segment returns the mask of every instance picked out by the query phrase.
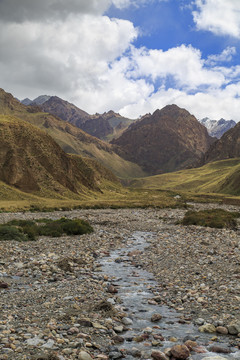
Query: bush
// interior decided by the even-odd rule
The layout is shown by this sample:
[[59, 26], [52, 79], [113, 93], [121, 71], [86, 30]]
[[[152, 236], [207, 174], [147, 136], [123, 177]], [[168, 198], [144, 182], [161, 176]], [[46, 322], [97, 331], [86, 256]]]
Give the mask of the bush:
[[80, 235], [93, 232], [93, 229], [89, 223], [85, 221], [80, 219], [76, 219], [72, 220], [70, 219], [62, 218], [58, 220], [42, 219], [36, 221], [30, 220], [13, 220], [4, 225], [0, 225], [2, 231], [0, 234], [0, 240], [15, 240], [19, 241], [34, 240], [39, 236], [59, 237], [64, 234], [71, 235]]
[[26, 241], [27, 239], [27, 238], [20, 229], [17, 228], [13, 226], [4, 225], [0, 225], [0, 240], [3, 241], [13, 240], [18, 241]]
[[185, 215], [183, 219], [180, 223], [184, 225], [197, 225], [206, 227], [219, 228], [235, 228], [237, 227], [237, 223], [236, 218], [240, 218], [240, 213], [236, 212], [231, 212], [221, 209], [212, 209], [212, 210], [190, 211], [188, 211]]
[[57, 237], [60, 236], [65, 233], [65, 234], [70, 235], [80, 235], [93, 232], [93, 229], [89, 223], [83, 220], [77, 219], [73, 220], [64, 218], [59, 219], [61, 220], [57, 220], [50, 222], [45, 223], [45, 225], [39, 227], [39, 234], [41, 235]]

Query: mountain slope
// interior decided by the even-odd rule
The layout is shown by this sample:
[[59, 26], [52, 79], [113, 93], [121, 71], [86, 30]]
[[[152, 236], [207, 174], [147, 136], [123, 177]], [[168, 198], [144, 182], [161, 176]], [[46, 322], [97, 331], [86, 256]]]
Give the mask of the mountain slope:
[[218, 160], [240, 157], [240, 123], [237, 123], [235, 127], [231, 129], [224, 133], [222, 137], [214, 143], [211, 146], [204, 156], [202, 162], [202, 164]]
[[213, 162], [203, 166], [203, 167], [184, 170], [176, 172], [153, 176], [142, 179], [137, 179], [132, 182], [131, 186], [135, 188], [168, 190], [189, 192], [198, 193], [218, 193], [234, 195], [240, 196], [240, 157], [235, 159], [232, 159]]
[[26, 106], [17, 101], [13, 96], [0, 89], [0, 114], [12, 115], [30, 123], [46, 131], [61, 147], [65, 152], [89, 157], [99, 161], [106, 167], [110, 169], [116, 175], [122, 178], [135, 177], [141, 177], [146, 175], [138, 165], [128, 162], [115, 153], [112, 146], [86, 133], [80, 129], [52, 115], [42, 112], [39, 107], [31, 106]]
[[206, 127], [210, 136], [220, 139], [223, 134], [227, 131], [232, 128], [236, 125], [236, 122], [232, 120], [226, 120], [222, 118], [223, 119], [217, 120], [212, 120], [208, 118], [203, 118], [205, 119], [200, 120], [200, 123]]
[[45, 101], [41, 106], [42, 110], [60, 118], [72, 124], [86, 132], [91, 135], [103, 140], [109, 141], [110, 140], [121, 135], [121, 134], [133, 121], [129, 119], [125, 118], [118, 114], [113, 111], [106, 112], [102, 114], [89, 115], [88, 113], [80, 109], [76, 106], [56, 96], [54, 96]]
[[[85, 193], [89, 190], [94, 191], [100, 191], [100, 183], [101, 175], [80, 157], [74, 158], [66, 154], [52, 138], [40, 129], [10, 115], [0, 115], [0, 181], [1, 181], [24, 192], [33, 193], [43, 196], [72, 197], [76, 195]], [[106, 169], [103, 178], [109, 181], [117, 182], [116, 178]]]
[[200, 159], [203, 154], [214, 140], [209, 136], [205, 127], [198, 122], [196, 118], [187, 111], [175, 105], [170, 105], [160, 110], [156, 110], [152, 115], [148, 115], [133, 124], [117, 139], [111, 142], [116, 145], [116, 151], [126, 159], [136, 163], [143, 167], [145, 171], [154, 174], [173, 171], [191, 166]]

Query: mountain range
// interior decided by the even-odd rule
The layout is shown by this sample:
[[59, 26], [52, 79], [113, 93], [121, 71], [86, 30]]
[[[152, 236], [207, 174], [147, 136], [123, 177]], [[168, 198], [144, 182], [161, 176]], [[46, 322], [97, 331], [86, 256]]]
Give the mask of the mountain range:
[[199, 119], [200, 123], [206, 127], [210, 136], [220, 139], [223, 134], [227, 131], [232, 128], [236, 125], [236, 122], [233, 120], [226, 120], [222, 118], [219, 120], [212, 120], [206, 117], [200, 120]]
[[[240, 136], [240, 122], [224, 133], [220, 139], [213, 138], [208, 133], [206, 128], [192, 115], [186, 110], [174, 105], [169, 105], [135, 121], [127, 119], [112, 111], [101, 114], [92, 115], [57, 97], [41, 96], [36, 99], [29, 105], [25, 105], [0, 88], [0, 160], [1, 164], [0, 179], [0, 196], [2, 187], [6, 190], [6, 186], [28, 193], [37, 194], [44, 197], [73, 198], [92, 192], [102, 192], [103, 183], [109, 187], [119, 186], [116, 176], [122, 179], [141, 178], [136, 184], [149, 184], [154, 183], [155, 188], [161, 184], [161, 188], [178, 189], [178, 187], [185, 188], [212, 191], [238, 194], [240, 190], [239, 180]], [[80, 124], [86, 128], [90, 124], [92, 129], [107, 136], [109, 143], [91, 135], [76, 126]], [[225, 129], [235, 124], [222, 119], [214, 124]], [[146, 176], [171, 172], [171, 174], [154, 176], [147, 178]], [[202, 122], [208, 125], [213, 123], [208, 118]], [[212, 180], [218, 174], [217, 182]], [[189, 182], [189, 176], [193, 180]]]
[[134, 121], [123, 117], [119, 114], [112, 111], [106, 112], [103, 114], [99, 114], [91, 115], [75, 106], [75, 105], [56, 96], [41, 95], [35, 99], [31, 100], [27, 98], [21, 101], [22, 104], [29, 106], [33, 106], [38, 105], [44, 113], [46, 112], [58, 117], [65, 121], [70, 123], [81, 129], [89, 134], [98, 138], [102, 140], [109, 141], [115, 137], [120, 136], [125, 129]]
[[122, 158], [113, 150], [113, 146], [90, 135], [73, 125], [53, 115], [43, 112], [39, 106], [26, 106], [19, 102], [10, 94], [1, 89], [0, 92], [0, 114], [15, 116], [34, 125], [47, 132], [61, 147], [66, 153], [75, 154], [90, 158], [98, 161], [112, 171], [116, 175], [121, 178], [145, 176], [146, 175], [142, 169], [136, 164], [129, 162]]

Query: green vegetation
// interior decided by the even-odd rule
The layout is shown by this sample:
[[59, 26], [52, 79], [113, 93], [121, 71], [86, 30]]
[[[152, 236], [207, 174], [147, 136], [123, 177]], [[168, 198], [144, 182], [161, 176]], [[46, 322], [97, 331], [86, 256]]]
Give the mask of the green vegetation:
[[240, 196], [240, 183], [239, 179], [240, 173], [240, 158], [236, 158], [234, 159], [230, 159], [209, 163], [203, 167], [183, 170], [177, 172], [169, 173], [133, 180], [131, 184], [132, 188], [138, 188], [157, 189], [168, 190], [192, 193], [213, 194], [227, 194], [235, 196]]
[[237, 223], [236, 219], [240, 217], [240, 213], [236, 212], [231, 212], [221, 209], [212, 209], [210, 210], [192, 211], [188, 211], [185, 215], [183, 219], [180, 223], [184, 225], [197, 225], [205, 227], [220, 228], [235, 228], [237, 227]]
[[34, 221], [32, 220], [13, 220], [7, 223], [0, 226], [0, 241], [2, 240], [31, 241], [35, 240], [39, 236], [59, 237], [64, 234], [71, 235], [80, 235], [87, 234], [93, 232], [92, 226], [87, 222], [83, 220], [79, 219], [70, 219], [62, 218], [58, 220], [42, 219]]
[[6, 241], [10, 240], [21, 241], [26, 241], [27, 239], [27, 238], [21, 231], [21, 230], [16, 227], [12, 226], [4, 225], [0, 225], [0, 241]]

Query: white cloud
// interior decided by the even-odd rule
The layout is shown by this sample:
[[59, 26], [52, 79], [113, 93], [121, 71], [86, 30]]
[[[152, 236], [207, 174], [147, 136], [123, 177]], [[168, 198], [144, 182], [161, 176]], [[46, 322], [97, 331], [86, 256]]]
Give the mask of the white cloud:
[[231, 120], [240, 121], [239, 109], [240, 105], [240, 82], [234, 85], [231, 85], [224, 90], [220, 90], [211, 91], [207, 93], [199, 92], [193, 95], [187, 93], [187, 92], [174, 89], [161, 89], [146, 99], [142, 99], [133, 105], [126, 105], [121, 111], [122, 116], [129, 116], [133, 118], [137, 117], [139, 114], [143, 115], [146, 113], [153, 112], [157, 109], [160, 109], [169, 104], [176, 104], [181, 107], [186, 109], [199, 119], [206, 117], [217, 119], [223, 118]]
[[166, 51], [158, 50], [136, 49], [133, 52], [133, 60], [135, 63], [136, 68], [132, 73], [132, 75], [137, 77], [142, 76], [150, 76], [154, 82], [158, 78], [166, 78], [172, 75], [178, 87], [184, 87], [194, 89], [200, 86], [221, 86], [225, 80], [224, 76], [219, 72], [217, 72], [213, 69], [204, 68], [204, 61], [201, 57], [201, 51], [191, 46], [180, 45], [182, 46], [172, 48]]
[[116, 19], [110, 19], [105, 16], [82, 15], [69, 18], [69, 21], [62, 22], [62, 21], [49, 22], [43, 26], [43, 24], [38, 22], [11, 23], [0, 26], [0, 45], [1, 51], [0, 62], [1, 86], [10, 85], [14, 88], [16, 83], [24, 84], [29, 87], [29, 92], [34, 91], [56, 92], [67, 95], [76, 92], [79, 87], [85, 90], [97, 88], [99, 84], [102, 74], [108, 73], [108, 67], [111, 62], [122, 55], [122, 54], [137, 35], [137, 32], [132, 23], [128, 21]]
[[112, 4], [120, 8], [132, 5], [137, 6], [160, 0], [71, 0], [67, 2], [60, 0], [44, 0], [40, 1], [26, 0], [0, 0], [0, 86], [20, 98], [27, 97], [34, 98], [41, 94], [57, 95], [76, 104], [81, 108], [91, 113], [102, 112], [112, 109], [130, 117], [137, 117], [173, 102], [186, 108], [199, 117], [225, 117], [240, 121], [240, 97], [240, 66], [222, 66], [223, 62], [230, 61], [235, 52], [235, 47], [228, 47], [220, 54], [214, 54], [204, 59], [199, 49], [189, 46], [183, 45], [164, 51], [133, 47], [133, 42], [138, 35], [138, 31], [130, 21], [111, 19], [107, 16], [103, 16], [104, 11]]
[[210, 31], [218, 35], [227, 35], [235, 37], [240, 38], [240, 0], [195, 0], [195, 5], [197, 6], [197, 10], [193, 12], [194, 20], [199, 30], [205, 30]]
[[215, 65], [220, 62], [230, 62], [235, 54], [236, 54], [236, 48], [234, 47], [228, 47], [222, 51], [222, 53], [216, 55], [212, 55], [208, 56], [206, 63], [210, 65]]

